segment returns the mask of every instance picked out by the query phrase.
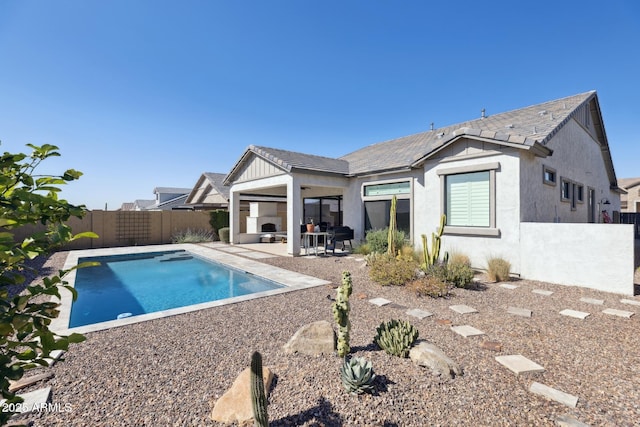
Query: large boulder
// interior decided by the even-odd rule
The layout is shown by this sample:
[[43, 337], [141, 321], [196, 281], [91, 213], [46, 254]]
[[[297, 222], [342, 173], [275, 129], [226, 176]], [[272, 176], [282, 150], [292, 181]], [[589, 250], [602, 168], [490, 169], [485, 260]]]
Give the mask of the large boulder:
[[433, 374], [445, 377], [446, 376], [452, 378], [458, 375], [463, 375], [463, 370], [454, 361], [444, 354], [444, 352], [434, 345], [423, 340], [419, 340], [411, 349], [409, 355], [410, 359], [417, 365], [430, 368]]
[[[211, 419], [218, 422], [227, 423], [237, 423], [241, 425], [248, 422], [253, 419], [253, 414], [251, 397], [250, 376], [250, 368], [245, 368], [240, 374], [234, 382], [231, 387], [214, 405], [211, 415]], [[267, 367], [263, 367], [263, 378], [265, 386], [265, 394], [268, 396], [271, 384], [274, 376], [271, 370]]]
[[318, 321], [302, 326], [283, 347], [285, 353], [300, 353], [310, 355], [329, 354], [333, 353], [336, 347], [336, 335], [331, 324], [327, 321]]

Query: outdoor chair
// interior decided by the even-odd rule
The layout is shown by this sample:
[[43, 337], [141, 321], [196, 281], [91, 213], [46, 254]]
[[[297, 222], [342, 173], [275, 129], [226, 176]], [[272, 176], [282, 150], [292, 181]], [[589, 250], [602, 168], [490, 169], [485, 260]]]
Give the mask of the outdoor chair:
[[342, 250], [345, 251], [345, 242], [348, 242], [351, 250], [353, 249], [352, 243], [352, 239], [354, 239], [354, 230], [347, 226], [335, 226], [327, 229], [328, 234], [328, 249], [332, 249], [333, 254], [335, 254], [336, 245], [339, 241], [342, 245]]

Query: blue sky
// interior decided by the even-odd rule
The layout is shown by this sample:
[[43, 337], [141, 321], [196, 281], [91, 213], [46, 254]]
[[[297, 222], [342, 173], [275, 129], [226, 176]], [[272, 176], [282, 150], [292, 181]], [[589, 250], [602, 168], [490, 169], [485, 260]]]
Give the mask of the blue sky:
[[439, 127], [479, 117], [481, 108], [492, 114], [597, 89], [618, 178], [640, 176], [640, 137], [636, 126], [640, 116], [640, 2], [629, 0], [436, 2], [420, 1], [232, 1], [60, 0], [56, 1], [2, 0], [0, 8], [0, 151], [25, 152], [25, 143], [59, 145], [63, 157], [48, 162], [42, 172], [59, 173], [69, 167], [85, 172], [81, 179], [66, 186], [61, 196], [73, 203], [95, 208], [118, 209], [123, 202], [153, 198], [154, 187], [193, 187], [202, 172], [228, 172], [250, 144], [337, 157], [370, 144], [427, 130], [432, 121]]

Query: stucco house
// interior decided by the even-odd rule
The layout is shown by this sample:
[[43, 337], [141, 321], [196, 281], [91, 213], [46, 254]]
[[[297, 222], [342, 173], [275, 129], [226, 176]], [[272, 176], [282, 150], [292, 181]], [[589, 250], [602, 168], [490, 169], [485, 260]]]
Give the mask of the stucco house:
[[388, 224], [390, 203], [394, 194], [398, 199], [397, 223], [418, 247], [421, 234], [429, 234], [436, 229], [442, 214], [446, 214], [444, 249], [465, 252], [475, 265], [483, 265], [489, 255], [504, 257], [512, 263], [512, 272], [519, 273], [519, 256], [520, 224], [524, 222], [554, 222], [573, 223], [604, 222], [620, 210], [620, 195], [596, 91], [580, 94], [499, 114], [483, 114], [476, 119], [371, 145], [338, 158], [332, 158], [253, 145], [248, 147], [226, 177], [224, 183], [230, 187], [231, 236], [232, 244], [258, 240], [240, 227], [238, 216], [240, 199], [247, 194], [286, 197], [288, 233], [287, 252], [294, 255], [300, 254], [300, 224], [310, 218], [335, 225], [347, 225], [354, 229], [356, 240], [362, 240], [369, 229], [382, 228]]
[[204, 172], [200, 177], [195, 185], [185, 200], [185, 205], [194, 210], [203, 210], [224, 209], [228, 208], [229, 194], [229, 186], [224, 185], [225, 174], [219, 173]]
[[627, 193], [621, 195], [621, 211], [631, 213], [640, 213], [640, 177], [636, 178], [623, 178], [619, 179], [619, 186], [624, 189]]

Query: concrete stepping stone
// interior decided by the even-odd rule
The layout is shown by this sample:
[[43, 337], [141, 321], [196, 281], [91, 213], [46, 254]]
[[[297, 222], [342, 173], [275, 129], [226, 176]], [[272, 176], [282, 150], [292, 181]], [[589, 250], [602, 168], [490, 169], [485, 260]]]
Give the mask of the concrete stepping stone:
[[512, 314], [524, 317], [531, 317], [532, 315], [532, 311], [528, 309], [522, 308], [513, 307], [509, 307], [507, 311], [510, 314]]
[[379, 298], [374, 298], [369, 300], [370, 303], [375, 305], [378, 306], [383, 306], [391, 303], [391, 301], [383, 298], [377, 297]]
[[566, 316], [576, 318], [583, 320], [590, 315], [590, 313], [573, 310], [569, 309], [565, 309], [565, 310], [560, 311], [560, 314]]
[[507, 283], [504, 284], [498, 285], [503, 288], [513, 290], [513, 289], [517, 289], [519, 286]]
[[576, 407], [578, 401], [578, 397], [569, 394], [537, 382], [533, 382], [529, 389], [530, 392], [541, 395], [572, 408]]
[[620, 302], [626, 304], [638, 306], [640, 306], [640, 301], [637, 300], [621, 299]]
[[472, 336], [484, 335], [484, 332], [473, 327], [469, 325], [464, 325], [460, 326], [455, 326], [451, 327], [452, 330], [458, 334], [461, 335], [466, 338]]
[[609, 308], [602, 311], [603, 313], [620, 317], [629, 318], [635, 314], [636, 313], [628, 311], [613, 309]]
[[583, 423], [568, 415], [561, 415], [556, 418], [556, 422], [558, 426], [563, 427], [590, 427], [590, 425]]
[[530, 373], [535, 373], [544, 372], [545, 370], [543, 367], [521, 355], [505, 355], [503, 356], [496, 356], [495, 359], [501, 364], [513, 372], [517, 375], [525, 374]]
[[419, 309], [411, 309], [407, 311], [406, 310], [406, 314], [417, 318], [422, 319], [421, 320], [427, 317], [429, 317], [433, 315], [433, 313]]
[[545, 296], [550, 296], [555, 292], [546, 290], [539, 289], [535, 289], [531, 292], [534, 293]]
[[476, 313], [479, 312], [475, 309], [469, 306], [465, 305], [453, 305], [448, 308], [460, 314], [465, 314]]
[[586, 298], [584, 297], [579, 299], [581, 300], [579, 301], [583, 302], [596, 305], [602, 305], [604, 304], [604, 300], [595, 299], [591, 298]]
[[[16, 405], [17, 413], [27, 413], [39, 408], [44, 408], [47, 403], [50, 399], [51, 387], [45, 387], [47, 388], [40, 389], [22, 394], [18, 395], [23, 398], [23, 402], [19, 405]], [[1, 403], [4, 403], [6, 399], [2, 399]]]

